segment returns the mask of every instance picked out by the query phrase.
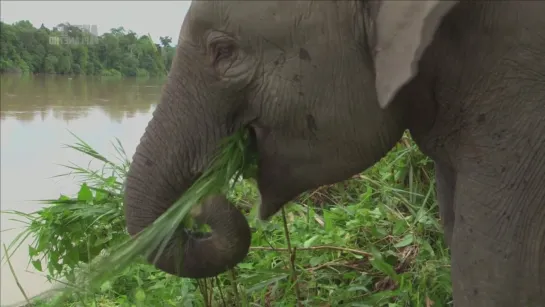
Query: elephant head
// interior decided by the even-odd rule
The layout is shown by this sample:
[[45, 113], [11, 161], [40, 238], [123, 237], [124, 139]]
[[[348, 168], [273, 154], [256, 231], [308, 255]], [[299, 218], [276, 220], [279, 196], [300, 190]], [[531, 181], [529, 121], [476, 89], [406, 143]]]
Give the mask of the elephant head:
[[[160, 101], [134, 155], [126, 183], [125, 211], [129, 234], [135, 235], [156, 220], [199, 176], [222, 140], [242, 128], [251, 130], [258, 157], [257, 183], [261, 199], [259, 214], [260, 219], [268, 219], [286, 203], [304, 191], [344, 180], [366, 169], [384, 156], [400, 138], [408, 124], [404, 115], [405, 105], [388, 104], [395, 91], [413, 74], [411, 67], [420, 39], [421, 22], [434, 6], [416, 1], [396, 12], [399, 21], [389, 25], [389, 16], [377, 1], [195, 1], [191, 5], [182, 25], [175, 57]], [[204, 238], [189, 236], [182, 230], [155, 264], [162, 270], [185, 277], [206, 277], [215, 275], [243, 260], [249, 248], [250, 232], [245, 218], [221, 196], [205, 203], [197, 217], [211, 226], [212, 234]], [[407, 27], [406, 16], [419, 21]], [[402, 13], [408, 10], [414, 11], [412, 15]], [[182, 268], [176, 265], [183, 258]]]

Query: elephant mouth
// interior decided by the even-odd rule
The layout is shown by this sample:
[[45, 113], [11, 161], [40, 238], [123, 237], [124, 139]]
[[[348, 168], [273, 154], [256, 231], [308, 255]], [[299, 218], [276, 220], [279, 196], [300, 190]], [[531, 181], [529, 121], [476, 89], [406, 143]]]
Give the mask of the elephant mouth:
[[246, 161], [244, 167], [244, 172], [243, 177], [246, 179], [250, 179], [257, 180], [257, 176], [259, 167], [259, 143], [258, 139], [260, 134], [264, 129], [253, 124], [249, 124], [244, 128], [248, 132], [244, 150], [246, 151], [244, 155]]
[[256, 181], [260, 199], [259, 202], [258, 216], [260, 220], [267, 221], [282, 208], [282, 206], [298, 195], [299, 191], [286, 180], [290, 173], [291, 167], [285, 160], [277, 148], [277, 140], [275, 140], [272, 133], [272, 129], [259, 125], [254, 124], [249, 127], [249, 139], [247, 145], [248, 153], [254, 157], [255, 165], [252, 169], [251, 175], [246, 176]]
[[[267, 131], [269, 130], [253, 125], [251, 125], [247, 127], [247, 129], [249, 133], [248, 135], [247, 150], [249, 154], [255, 157], [257, 157], [258, 153], [258, 130]], [[263, 131], [259, 133], [263, 134]]]

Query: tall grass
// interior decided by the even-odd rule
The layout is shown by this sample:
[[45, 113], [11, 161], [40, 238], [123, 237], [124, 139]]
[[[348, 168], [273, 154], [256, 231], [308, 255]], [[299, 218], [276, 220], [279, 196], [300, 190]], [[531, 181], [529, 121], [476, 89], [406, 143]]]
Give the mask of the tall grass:
[[[423, 156], [406, 135], [391, 152], [375, 166], [352, 179], [302, 194], [267, 224], [256, 219], [257, 190], [251, 180], [240, 180], [240, 172], [249, 165], [243, 135], [238, 135], [227, 143], [213, 167], [163, 216], [138, 241], [128, 240], [122, 208], [123, 182], [130, 163], [120, 143], [114, 143], [118, 157], [114, 163], [81, 140], [68, 147], [101, 162], [104, 168], [96, 170], [71, 165], [67, 166], [81, 181], [81, 188], [77, 195], [47, 201], [44, 208], [32, 214], [15, 212], [29, 224], [17, 242], [30, 235], [36, 240], [28, 247], [33, 266], [50, 278], [67, 280], [69, 289], [61, 299], [36, 304], [40, 306], [445, 306], [451, 305], [451, 296], [449, 256], [444, 243], [435, 200], [433, 168], [430, 160]], [[162, 242], [153, 238], [168, 237], [170, 229], [184, 220], [185, 214], [202, 196], [222, 190], [228, 192], [228, 197], [246, 214], [253, 230], [252, 244], [248, 258], [234, 269], [215, 278], [199, 280], [182, 279], [159, 271], [143, 261], [139, 255]]]

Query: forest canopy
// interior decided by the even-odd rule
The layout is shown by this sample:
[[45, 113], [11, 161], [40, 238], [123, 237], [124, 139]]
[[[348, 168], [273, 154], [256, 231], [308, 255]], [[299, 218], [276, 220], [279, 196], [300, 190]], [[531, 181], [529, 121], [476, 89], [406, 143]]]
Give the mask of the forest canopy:
[[148, 35], [138, 36], [134, 31], [127, 31], [122, 27], [115, 28], [99, 36], [87, 27], [62, 23], [50, 30], [43, 25], [36, 29], [29, 21], [24, 20], [9, 24], [0, 21], [0, 72], [31, 74], [41, 73], [71, 75], [132, 76], [144, 77], [149, 76], [163, 76], [167, 74], [171, 64], [175, 47], [171, 46], [172, 40], [169, 36], [160, 37], [160, 44], [155, 44]]

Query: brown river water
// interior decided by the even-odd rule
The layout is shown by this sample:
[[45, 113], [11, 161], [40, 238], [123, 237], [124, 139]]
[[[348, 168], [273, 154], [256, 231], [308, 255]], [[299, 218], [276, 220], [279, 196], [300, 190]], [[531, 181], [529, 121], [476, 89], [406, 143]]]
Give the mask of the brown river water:
[[[14, 210], [29, 212], [39, 209], [41, 205], [34, 200], [58, 198], [60, 194], [72, 195], [78, 191], [77, 182], [70, 177], [52, 178], [56, 175], [67, 173], [67, 169], [58, 164], [74, 163], [85, 167], [91, 159], [70, 149], [64, 148], [64, 144], [72, 144], [77, 140], [69, 133], [72, 132], [89, 144], [100, 153], [115, 158], [115, 151], [111, 143], [116, 137], [120, 140], [129, 157], [131, 157], [158, 101], [163, 80], [157, 79], [139, 80], [135, 79], [105, 80], [90, 77], [36, 76], [25, 77], [14, 75], [1, 75], [0, 92], [1, 144], [0, 148], [1, 166], [0, 194], [1, 198], [1, 210]], [[52, 285], [44, 278], [45, 274], [36, 271], [29, 262], [27, 245], [23, 245], [10, 259], [18, 279], [28, 296], [32, 297], [50, 289]], [[0, 246], [2, 258], [0, 288], [0, 306], [8, 306], [25, 300], [5, 260], [3, 247]], [[24, 224], [12, 220], [15, 216], [1, 213], [1, 243], [8, 246], [22, 229]]]

